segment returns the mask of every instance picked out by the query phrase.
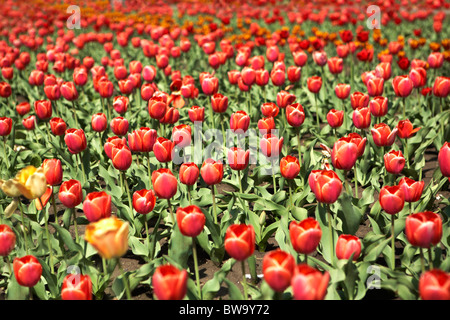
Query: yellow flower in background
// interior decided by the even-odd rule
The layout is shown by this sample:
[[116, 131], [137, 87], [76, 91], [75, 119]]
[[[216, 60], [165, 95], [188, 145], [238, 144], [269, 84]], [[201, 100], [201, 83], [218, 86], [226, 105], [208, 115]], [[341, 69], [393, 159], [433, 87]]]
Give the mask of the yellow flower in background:
[[36, 168], [33, 166], [27, 166], [27, 167], [19, 171], [13, 179], [5, 180], [0, 180], [0, 189], [8, 196], [14, 198], [10, 205], [8, 205], [4, 212], [5, 217], [10, 217], [17, 208], [19, 201], [19, 197], [23, 196], [30, 200], [40, 198], [47, 191], [47, 181], [42, 167]]
[[47, 183], [43, 168], [41, 167], [37, 168], [33, 166], [27, 166], [27, 167], [19, 171], [13, 179], [6, 180], [0, 180], [0, 187], [4, 193], [11, 197], [16, 198], [22, 195], [31, 200], [42, 196], [45, 192], [47, 188]]
[[91, 223], [87, 225], [85, 235], [85, 240], [91, 244], [98, 252], [101, 257], [106, 259], [119, 258], [127, 252], [128, 248], [128, 242], [129, 224], [126, 222], [114, 216], [110, 216]]

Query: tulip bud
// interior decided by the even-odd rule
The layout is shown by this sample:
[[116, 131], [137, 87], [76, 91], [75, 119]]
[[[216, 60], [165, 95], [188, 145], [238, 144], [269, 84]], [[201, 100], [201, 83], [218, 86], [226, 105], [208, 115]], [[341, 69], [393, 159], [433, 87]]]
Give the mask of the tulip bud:
[[203, 163], [200, 170], [200, 173], [203, 179], [207, 185], [214, 185], [220, 183], [222, 180], [224, 172], [223, 169], [223, 165], [220, 161], [216, 161], [210, 158], [207, 158]]
[[349, 259], [353, 255], [353, 261], [355, 261], [359, 258], [361, 251], [361, 240], [357, 237], [352, 235], [348, 235], [342, 234], [338, 238], [336, 245], [336, 255], [338, 259]]
[[9, 255], [12, 250], [14, 249], [16, 242], [16, 236], [12, 229], [8, 225], [4, 224], [0, 224], [0, 256], [1, 256], [5, 257]]
[[214, 112], [220, 113], [224, 113], [227, 110], [228, 106], [228, 97], [220, 93], [216, 93], [211, 96], [211, 106]]
[[163, 137], [158, 137], [154, 145], [153, 146], [153, 151], [158, 161], [163, 163], [171, 161], [173, 157], [173, 149], [175, 145], [172, 141]]
[[388, 99], [385, 97], [377, 96], [379, 97], [375, 97], [369, 102], [370, 110], [373, 116], [377, 117], [381, 117], [386, 115], [388, 111]]
[[132, 201], [133, 207], [138, 213], [143, 214], [147, 214], [152, 211], [155, 205], [156, 200], [156, 196], [153, 190], [141, 189], [142, 190], [135, 191], [133, 194]]
[[30, 117], [25, 118], [22, 120], [22, 124], [25, 128], [27, 130], [34, 130], [36, 121], [36, 117], [33, 115], [28, 116]]
[[253, 227], [250, 223], [249, 225], [243, 224], [231, 224], [227, 229], [225, 236], [224, 245], [225, 249], [229, 256], [239, 261], [242, 261], [248, 258], [254, 253], [255, 245], [255, 232]]
[[155, 193], [159, 198], [168, 199], [172, 198], [177, 192], [177, 183], [178, 183], [177, 179], [170, 170], [166, 168], [162, 168], [152, 172], [152, 183]]
[[343, 59], [339, 57], [332, 57], [328, 59], [328, 65], [330, 73], [334, 74], [338, 74], [342, 72], [343, 68]]
[[405, 233], [409, 243], [414, 246], [429, 249], [433, 245], [437, 245], [441, 241], [442, 235], [442, 219], [439, 215], [431, 211], [427, 211], [423, 212], [412, 214], [406, 217], [405, 224]]
[[30, 112], [30, 103], [28, 102], [22, 102], [16, 106], [16, 110], [20, 116], [23, 116], [29, 112]]
[[31, 255], [28, 255], [20, 258], [18, 257], [14, 258], [13, 265], [14, 274], [17, 282], [19, 285], [27, 287], [34, 287], [39, 281], [41, 277], [42, 273], [42, 266], [37, 258]]
[[129, 124], [128, 120], [123, 117], [119, 117], [113, 118], [110, 123], [111, 130], [112, 130], [115, 135], [119, 136], [123, 136], [127, 134], [129, 128]]
[[206, 220], [205, 215], [197, 205], [192, 205], [182, 208], [178, 208], [176, 212], [176, 216], [177, 224], [181, 233], [185, 236], [190, 237], [195, 237], [199, 235], [203, 230]]
[[274, 291], [278, 292], [282, 292], [287, 289], [290, 285], [292, 276], [293, 276], [295, 265], [295, 259], [291, 254], [280, 249], [276, 249], [271, 251], [264, 255], [262, 266], [264, 279]]
[[312, 76], [307, 79], [307, 86], [309, 91], [313, 93], [317, 93], [320, 91], [322, 84], [322, 78], [318, 76]]
[[405, 200], [404, 194], [402, 189], [397, 185], [393, 186], [385, 186], [380, 190], [379, 197], [379, 201], [381, 206], [383, 210], [392, 215], [398, 213], [403, 209]]
[[93, 130], [97, 132], [102, 132], [106, 130], [107, 126], [107, 119], [105, 114], [103, 113], [97, 113], [91, 116], [91, 125]]
[[327, 121], [329, 125], [333, 128], [337, 128], [341, 126], [343, 123], [344, 115], [344, 111], [342, 110], [331, 109], [327, 114]]
[[296, 157], [288, 155], [288, 156], [283, 157], [280, 162], [280, 171], [282, 176], [287, 179], [293, 179], [298, 176], [298, 175], [300, 171], [300, 163], [298, 159]]
[[393, 80], [392, 85], [396, 96], [401, 97], [405, 97], [409, 96], [412, 91], [413, 87], [413, 83], [409, 77], [405, 75], [403, 76], [396, 76]]
[[371, 123], [371, 115], [370, 108], [366, 107], [364, 108], [358, 108], [354, 110], [352, 116], [353, 123], [357, 129], [365, 129], [369, 127]]
[[263, 137], [260, 141], [260, 147], [261, 151], [266, 157], [270, 158], [274, 157], [278, 157], [281, 152], [283, 145], [284, 138], [283, 137], [279, 138], [275, 135], [271, 133], [266, 133], [268, 134], [263, 135]]
[[356, 162], [358, 155], [358, 146], [352, 141], [350, 137], [342, 137], [335, 142], [331, 154], [331, 158], [333, 165], [336, 169], [339, 169], [347, 171], [352, 169]]
[[154, 289], [154, 293], [158, 300], [182, 300], [185, 296], [187, 292], [187, 288], [188, 274], [186, 270], [178, 270], [175, 266], [168, 264], [157, 267], [152, 277], [152, 284]]
[[189, 117], [192, 122], [194, 122], [198, 121], [203, 122], [204, 120], [204, 115], [205, 117], [204, 110], [205, 110], [204, 107], [194, 106], [192, 106], [188, 111]]
[[193, 162], [189, 162], [191, 163], [183, 163], [180, 167], [179, 172], [179, 176], [180, 182], [184, 184], [189, 186], [193, 185], [197, 182], [200, 172], [198, 166]]
[[49, 185], [54, 186], [60, 184], [62, 181], [63, 172], [62, 167], [61, 161], [58, 159], [45, 159], [43, 162], [42, 167], [43, 167], [47, 182]]
[[394, 127], [394, 130], [390, 130], [389, 126], [384, 123], [380, 123], [375, 125], [374, 125], [371, 130], [373, 140], [375, 144], [379, 147], [391, 146], [393, 144], [398, 131], [398, 129]]
[[65, 181], [60, 185], [58, 197], [61, 202], [65, 207], [69, 208], [73, 208], [80, 204], [83, 196], [81, 184], [78, 180], [73, 179]]
[[91, 279], [88, 275], [84, 275], [80, 274], [74, 275], [68, 274], [63, 280], [61, 291], [61, 300], [92, 300], [92, 283]]
[[111, 158], [113, 165], [116, 169], [121, 171], [125, 171], [131, 166], [132, 160], [132, 155], [130, 150], [126, 144], [119, 144], [112, 147], [111, 154]]
[[72, 129], [67, 129], [65, 135], [64, 140], [68, 148], [70, 153], [75, 154], [77, 154], [81, 152], [86, 149], [87, 145], [87, 143], [85, 135], [83, 130], [81, 129], [76, 129], [70, 128]]
[[316, 197], [317, 201], [328, 204], [334, 203], [339, 197], [341, 193], [342, 189], [342, 183], [338, 176], [334, 171], [325, 169], [323, 170], [313, 170], [310, 174], [308, 179], [309, 185]]
[[231, 115], [230, 120], [230, 129], [235, 133], [245, 133], [247, 130], [249, 126], [250, 122], [250, 118], [246, 112], [241, 110], [236, 112], [235, 112]]
[[42, 120], [50, 119], [52, 115], [52, 110], [51, 101], [47, 100], [39, 100], [35, 102], [34, 106], [35, 112], [38, 118]]
[[322, 233], [320, 226], [318, 221], [311, 217], [305, 219], [300, 222], [292, 221], [289, 225], [290, 240], [293, 247], [296, 252], [304, 254], [309, 254], [315, 251], [321, 239]]
[[113, 100], [113, 107], [116, 112], [120, 114], [124, 114], [127, 110], [129, 102], [129, 101], [128, 97], [124, 96], [115, 96]]
[[294, 127], [298, 127], [302, 125], [305, 119], [305, 113], [303, 107], [300, 103], [293, 103], [295, 104], [291, 104], [286, 107], [286, 117], [287, 121], [290, 125]]

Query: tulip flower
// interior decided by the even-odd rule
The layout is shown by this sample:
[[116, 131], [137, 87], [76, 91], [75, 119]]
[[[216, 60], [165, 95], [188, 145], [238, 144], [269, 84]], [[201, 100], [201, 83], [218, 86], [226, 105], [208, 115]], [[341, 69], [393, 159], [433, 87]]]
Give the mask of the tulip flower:
[[117, 146], [121, 144], [127, 145], [126, 144], [127, 142], [125, 137], [119, 138], [121, 137], [114, 136], [113, 137], [109, 137], [104, 145], [104, 150], [107, 156], [111, 159], [112, 157], [112, 151], [113, 147]]
[[8, 136], [11, 132], [13, 123], [11, 118], [7, 117], [0, 117], [0, 136], [4, 137]]
[[[399, 186], [403, 191], [405, 197], [405, 201], [410, 203], [419, 201], [423, 191], [424, 185], [424, 181], [416, 181], [407, 177], [403, 177], [399, 182]], [[411, 209], [411, 214], [412, 212], [412, 207]]]
[[240, 110], [233, 113], [230, 117], [230, 128], [234, 133], [241, 134], [246, 132], [249, 126], [250, 122], [250, 116], [244, 111]]
[[14, 249], [16, 242], [16, 236], [13, 230], [9, 226], [5, 224], [1, 224], [0, 227], [0, 256], [4, 257], [8, 256], [13, 249]]
[[173, 127], [172, 134], [172, 138], [175, 147], [175, 145], [181, 148], [183, 148], [189, 146], [191, 142], [191, 127], [186, 124], [182, 124], [177, 126]]
[[450, 77], [446, 77], [440, 76], [435, 79], [432, 90], [434, 96], [441, 98], [445, 98], [449, 95], [450, 91]]
[[429, 249], [432, 245], [437, 245], [441, 240], [443, 231], [442, 228], [442, 218], [436, 213], [429, 211], [412, 214], [406, 217], [405, 224], [405, 232], [408, 242], [412, 245], [417, 247]]
[[378, 96], [382, 96], [383, 95], [384, 87], [384, 79], [382, 78], [374, 77], [367, 80], [366, 84], [368, 95], [372, 97]]
[[61, 187], [60, 185], [58, 197], [61, 202], [65, 207], [69, 208], [73, 208], [80, 204], [83, 196], [81, 184], [78, 180], [72, 179], [62, 182]]
[[322, 78], [318, 76], [312, 76], [307, 79], [307, 86], [309, 91], [316, 94], [317, 93], [320, 91], [322, 84]]
[[440, 149], [438, 155], [438, 161], [440, 169], [442, 175], [446, 177], [450, 177], [450, 144], [449, 142], [445, 142], [443, 146]]
[[342, 100], [346, 99], [349, 97], [350, 93], [350, 85], [342, 83], [340, 83], [336, 85], [335, 89], [335, 93], [338, 98]]
[[170, 204], [170, 200], [177, 192], [177, 183], [178, 183], [177, 179], [169, 169], [165, 168], [162, 168], [157, 170], [153, 171], [152, 176], [152, 184], [156, 195], [160, 198], [168, 200], [169, 208], [172, 217], [172, 221], [175, 222]]
[[153, 190], [141, 189], [142, 190], [135, 191], [133, 194], [133, 207], [138, 213], [143, 214], [147, 214], [152, 211], [155, 205], [156, 200], [156, 196]]
[[217, 113], [225, 113], [228, 107], [228, 97], [220, 93], [216, 93], [211, 96], [211, 106], [213, 111]]
[[344, 111], [342, 110], [331, 109], [327, 114], [327, 121], [328, 123], [333, 129], [338, 128], [341, 126], [342, 126], [344, 118]]
[[83, 129], [78, 129], [70, 128], [72, 129], [67, 129], [65, 135], [64, 140], [68, 148], [70, 153], [75, 154], [77, 154], [85, 150], [87, 146], [86, 136], [85, 135]]
[[439, 269], [434, 269], [427, 271], [420, 276], [419, 283], [419, 293], [422, 300], [450, 300], [450, 273], [448, 273]]
[[269, 133], [273, 130], [275, 130], [275, 119], [272, 117], [267, 117], [260, 119], [259, 118], [257, 126], [258, 126], [259, 131], [263, 134], [265, 133]]
[[26, 255], [26, 256], [14, 258], [13, 265], [14, 273], [17, 283], [22, 286], [30, 288], [35, 286], [39, 281], [41, 277], [43, 271], [42, 266], [39, 261], [35, 256], [31, 255]]
[[161, 119], [165, 116], [168, 105], [167, 104], [167, 96], [162, 94], [154, 94], [154, 95], [148, 102], [148, 111], [151, 118], [156, 119]]
[[68, 274], [63, 280], [61, 291], [61, 300], [92, 300], [92, 283], [91, 279], [89, 275], [75, 274], [77, 275]]
[[293, 256], [289, 253], [280, 249], [275, 249], [265, 254], [263, 259], [262, 266], [264, 279], [273, 290], [277, 292], [283, 292], [290, 286], [295, 267], [295, 260]]
[[287, 179], [293, 179], [298, 176], [298, 175], [300, 171], [300, 164], [298, 158], [289, 155], [284, 157], [283, 157], [280, 162], [280, 171], [282, 176]]
[[303, 263], [296, 266], [294, 270], [294, 274], [291, 281], [291, 285], [293, 290], [293, 295], [295, 300], [323, 300], [325, 297], [330, 278], [330, 276], [327, 271], [323, 273], [312, 267], [304, 263]]
[[297, 66], [289, 66], [287, 70], [287, 76], [290, 83], [296, 83], [300, 81], [301, 75], [301, 68]]
[[50, 119], [52, 115], [52, 110], [51, 101], [49, 100], [39, 100], [35, 102], [34, 107], [35, 112], [37, 116], [40, 120], [43, 120]]
[[403, 169], [405, 165], [405, 159], [401, 151], [392, 150], [384, 155], [384, 161], [385, 167], [387, 171], [388, 172], [395, 175], [399, 174]]
[[44, 169], [44, 173], [46, 177], [47, 183], [52, 186], [58, 185], [62, 182], [62, 178], [63, 174], [62, 165], [61, 161], [58, 159], [45, 159], [43, 162], [42, 166]]
[[23, 116], [29, 112], [30, 112], [31, 107], [29, 102], [21, 102], [23, 103], [19, 103], [16, 107], [16, 110], [20, 116]]
[[62, 118], [56, 117], [52, 117], [49, 122], [52, 133], [57, 136], [61, 136], [64, 135], [67, 129], [67, 126], [65, 122]]
[[203, 107], [197, 106], [193, 106], [188, 110], [189, 118], [192, 122], [200, 121], [198, 122], [203, 122], [204, 120], [204, 112], [205, 108]]
[[241, 262], [241, 266], [243, 275], [243, 279], [244, 299], [247, 299], [247, 287], [245, 273], [245, 266], [244, 261], [248, 258], [254, 253], [255, 245], [255, 232], [253, 227], [250, 223], [249, 225], [243, 224], [232, 224], [226, 229], [224, 244], [225, 250], [229, 256]]
[[398, 128], [394, 128], [391, 132], [391, 130], [387, 124], [383, 123], [379, 123], [379, 124], [374, 125], [371, 130], [373, 140], [375, 144], [379, 147], [383, 147], [390, 146], [393, 144], [398, 131]]
[[[330, 73], [334, 74], [338, 74], [342, 72], [343, 68], [343, 59], [339, 57], [332, 57], [327, 60]], [[313, 56], [314, 58], [314, 55]]]
[[388, 111], [388, 100], [386, 97], [376, 96], [378, 97], [374, 97], [369, 103], [369, 106], [371, 113], [374, 117], [381, 117], [386, 115]]
[[286, 117], [287, 121], [290, 125], [294, 127], [298, 127], [302, 125], [305, 119], [305, 113], [303, 107], [300, 103], [293, 103], [295, 104], [291, 104], [286, 107]]
[[95, 191], [97, 192], [92, 192], [87, 195], [83, 203], [83, 210], [85, 214], [88, 221], [93, 222], [98, 221], [101, 219], [106, 218], [111, 216], [111, 196], [104, 191]]
[[338, 259], [349, 259], [353, 255], [353, 261], [355, 261], [359, 258], [361, 251], [361, 240], [357, 237], [353, 235], [342, 234], [338, 238], [336, 245], [336, 255]]
[[353, 123], [357, 129], [365, 129], [369, 127], [371, 123], [371, 115], [370, 108], [366, 107], [361, 108], [361, 106], [353, 111], [352, 117]]
[[[275, 117], [278, 115], [279, 111], [278, 105], [272, 102], [266, 102], [261, 105], [261, 113], [266, 117]], [[277, 96], [278, 98], [278, 95]]]
[[358, 157], [358, 146], [353, 142], [351, 138], [347, 137], [343, 137], [335, 142], [331, 154], [331, 158], [333, 166], [337, 169], [348, 171], [352, 169], [355, 164]]
[[310, 174], [308, 179], [310, 187], [319, 202], [329, 204], [334, 203], [338, 198], [342, 190], [342, 183], [338, 176], [333, 170], [313, 170]]
[[173, 152], [174, 144], [175, 143], [170, 140], [163, 137], [158, 137], [156, 140], [155, 144], [153, 145], [153, 149], [155, 156], [159, 162], [165, 163], [171, 161], [173, 157]]
[[181, 270], [177, 269], [175, 266], [168, 264], [157, 267], [152, 277], [152, 282], [153, 290], [155, 295], [158, 300], [182, 300], [185, 296], [187, 292], [187, 287], [188, 275], [187, 271], [183, 269]]
[[152, 151], [155, 143], [157, 139], [157, 134], [156, 130], [145, 127], [140, 128], [133, 131], [133, 132], [128, 134], [128, 144], [131, 150], [135, 152], [141, 152], [148, 153]]
[[367, 107], [369, 103], [369, 100], [370, 98], [368, 94], [365, 94], [361, 92], [355, 92], [350, 95], [350, 97], [351, 105], [354, 110], [358, 108], [359, 107]]
[[305, 255], [305, 262], [307, 258], [307, 255], [315, 251], [320, 242], [322, 235], [322, 231], [318, 221], [311, 217], [309, 217], [299, 222], [295, 221], [290, 222], [289, 226], [290, 238], [291, 243], [295, 251]]
[[114, 97], [112, 106], [116, 112], [122, 115], [122, 114], [126, 113], [127, 109], [128, 109], [129, 101], [128, 97], [124, 96], [118, 96]]

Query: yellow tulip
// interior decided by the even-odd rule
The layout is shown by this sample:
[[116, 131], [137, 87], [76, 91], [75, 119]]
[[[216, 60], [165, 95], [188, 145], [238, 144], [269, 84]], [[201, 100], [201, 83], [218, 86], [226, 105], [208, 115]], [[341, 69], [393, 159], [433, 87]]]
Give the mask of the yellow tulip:
[[91, 244], [98, 252], [101, 257], [106, 259], [119, 258], [127, 252], [128, 248], [128, 242], [129, 224], [126, 222], [113, 216], [90, 223], [87, 225], [85, 235], [85, 240]]

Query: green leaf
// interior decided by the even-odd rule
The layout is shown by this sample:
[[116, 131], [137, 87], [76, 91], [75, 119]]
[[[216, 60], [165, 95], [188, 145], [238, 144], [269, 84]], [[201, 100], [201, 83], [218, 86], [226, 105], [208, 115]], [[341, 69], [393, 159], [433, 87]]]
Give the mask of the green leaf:
[[241, 292], [237, 286], [232, 282], [229, 280], [225, 278], [224, 280], [228, 286], [229, 290], [228, 289], [229, 295], [231, 300], [244, 300], [244, 298]]
[[223, 265], [219, 271], [215, 272], [213, 278], [209, 280], [203, 285], [202, 290], [202, 295], [204, 300], [212, 300], [217, 293], [220, 289], [222, 283], [227, 275], [231, 270], [236, 261], [235, 259], [229, 258]]

